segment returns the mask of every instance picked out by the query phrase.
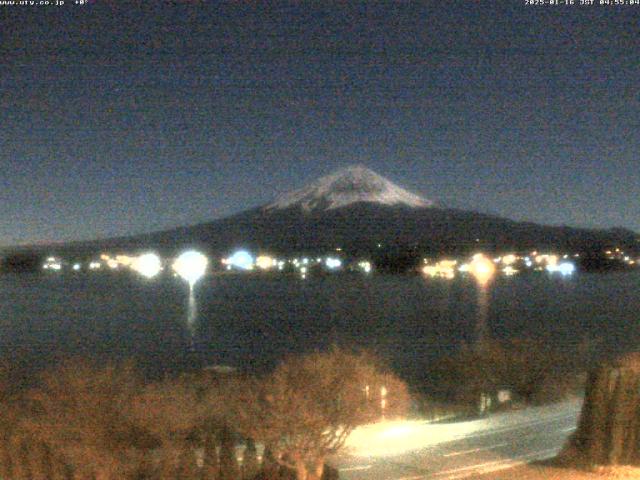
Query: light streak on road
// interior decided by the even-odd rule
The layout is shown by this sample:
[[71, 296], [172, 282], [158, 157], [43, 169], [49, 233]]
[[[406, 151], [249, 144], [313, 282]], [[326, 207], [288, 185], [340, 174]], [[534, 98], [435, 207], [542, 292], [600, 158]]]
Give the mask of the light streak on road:
[[345, 454], [335, 459], [334, 463], [339, 469], [342, 477], [348, 480], [415, 480], [440, 479], [457, 480], [516, 467], [531, 462], [551, 458], [559, 452], [576, 425], [581, 405], [581, 398], [556, 404], [506, 412], [466, 422], [432, 423], [417, 420], [409, 421], [382, 422], [357, 429], [347, 441]]

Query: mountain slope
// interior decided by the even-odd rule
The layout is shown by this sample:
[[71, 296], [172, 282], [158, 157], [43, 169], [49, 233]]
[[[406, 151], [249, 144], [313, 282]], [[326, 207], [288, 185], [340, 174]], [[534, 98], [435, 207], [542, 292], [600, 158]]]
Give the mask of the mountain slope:
[[266, 206], [265, 210], [285, 209], [294, 207], [298, 207], [305, 211], [330, 210], [362, 202], [411, 207], [415, 208], [430, 207], [434, 203], [405, 190], [367, 168], [362, 166], [351, 166], [321, 178], [314, 182], [300, 189], [286, 194], [280, 197], [274, 202]]
[[329, 251], [339, 247], [352, 254], [372, 255], [378, 253], [380, 248], [415, 248], [425, 252], [456, 252], [483, 249], [490, 250], [559, 249], [565, 251], [590, 251], [616, 246], [638, 252], [640, 244], [637, 233], [622, 229], [596, 230], [539, 225], [527, 222], [518, 222], [496, 216], [448, 208], [439, 208], [432, 202], [406, 191], [364, 167], [350, 167], [320, 179], [303, 188], [284, 195], [267, 205], [242, 212], [233, 216], [201, 224], [141, 235], [90, 242], [77, 243], [55, 248], [56, 252], [95, 252], [101, 250], [142, 250], [153, 249], [171, 254], [186, 247], [198, 247], [215, 254], [224, 254], [241, 247], [278, 253]]

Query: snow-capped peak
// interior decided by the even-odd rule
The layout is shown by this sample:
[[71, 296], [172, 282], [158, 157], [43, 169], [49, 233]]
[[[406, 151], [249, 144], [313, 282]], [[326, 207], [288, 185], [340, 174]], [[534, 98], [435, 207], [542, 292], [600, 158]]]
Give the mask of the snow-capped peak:
[[266, 210], [299, 207], [306, 211], [335, 209], [351, 204], [360, 202], [377, 203], [387, 205], [402, 205], [415, 208], [434, 206], [432, 202], [407, 191], [367, 168], [359, 165], [345, 168], [319, 179], [303, 188], [282, 195], [274, 202], [266, 206]]

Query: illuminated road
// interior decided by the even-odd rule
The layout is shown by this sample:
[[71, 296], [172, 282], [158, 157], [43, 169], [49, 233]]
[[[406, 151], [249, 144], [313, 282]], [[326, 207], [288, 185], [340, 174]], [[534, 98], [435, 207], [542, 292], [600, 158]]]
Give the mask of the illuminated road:
[[530, 462], [555, 456], [575, 428], [582, 400], [573, 400], [553, 405], [503, 413], [479, 420], [446, 424], [431, 424], [424, 422], [397, 422], [368, 426], [354, 432], [348, 443], [349, 452], [342, 455], [333, 462], [340, 470], [340, 477], [347, 480], [387, 480], [454, 479], [472, 478], [481, 474], [504, 470]]

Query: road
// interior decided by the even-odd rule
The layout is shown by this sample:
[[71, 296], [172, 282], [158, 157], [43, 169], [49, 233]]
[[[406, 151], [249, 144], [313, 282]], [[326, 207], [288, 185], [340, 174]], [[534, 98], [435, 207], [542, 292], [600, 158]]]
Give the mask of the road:
[[347, 452], [334, 460], [333, 464], [339, 468], [341, 478], [348, 480], [407, 480], [440, 479], [456, 480], [507, 469], [537, 460], [547, 459], [556, 455], [575, 428], [582, 401], [573, 400], [551, 405], [501, 413], [482, 419], [464, 422], [435, 424], [422, 421], [396, 422], [385, 422], [360, 428], [351, 435], [347, 444]]

